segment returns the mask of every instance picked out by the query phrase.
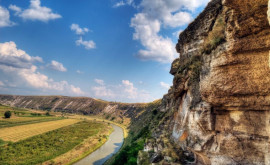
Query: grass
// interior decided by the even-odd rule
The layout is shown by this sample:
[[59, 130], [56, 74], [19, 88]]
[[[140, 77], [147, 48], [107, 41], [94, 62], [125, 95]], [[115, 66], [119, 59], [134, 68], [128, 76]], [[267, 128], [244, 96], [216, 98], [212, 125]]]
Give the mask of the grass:
[[14, 143], [10, 143], [4, 147], [0, 147], [0, 165], [28, 165], [41, 163], [45, 161], [50, 160], [73, 149], [73, 148], [77, 146], [90, 136], [98, 135], [99, 131], [109, 126], [105, 124], [94, 122], [83, 121], [78, 123], [58, 129], [39, 135], [30, 138]]
[[31, 137], [37, 135], [50, 131], [66, 126], [73, 124], [78, 122], [80, 120], [72, 119], [64, 119], [66, 120], [61, 120], [45, 122], [32, 124], [23, 125], [11, 127], [4, 128], [0, 129], [0, 138], [5, 141], [10, 141], [14, 142]]
[[115, 158], [111, 165], [118, 165], [120, 161], [122, 165], [137, 165], [137, 159], [139, 151], [143, 149], [146, 139], [150, 137], [150, 131], [148, 126], [145, 126], [139, 133], [139, 134], [132, 139], [132, 143], [129, 145], [127, 145], [123, 148], [121, 150]]
[[213, 50], [219, 45], [226, 41], [225, 38], [225, 24], [223, 18], [218, 18], [216, 22], [212, 30], [213, 31], [210, 31], [207, 37], [204, 42], [202, 50], [202, 53], [210, 54], [212, 51]]
[[6, 144], [6, 142], [1, 139], [0, 140], [0, 147]]

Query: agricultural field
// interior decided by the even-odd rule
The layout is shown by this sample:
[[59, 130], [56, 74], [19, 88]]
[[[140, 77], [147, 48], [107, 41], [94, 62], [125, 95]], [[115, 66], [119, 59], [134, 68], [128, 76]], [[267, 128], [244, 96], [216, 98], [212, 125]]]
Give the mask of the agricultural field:
[[[63, 117], [63, 114], [51, 112], [49, 113], [45, 111], [31, 110], [0, 105], [0, 165], [26, 165], [43, 163], [44, 164], [54, 164], [53, 162], [68, 164], [68, 163], [73, 162], [89, 154], [106, 142], [108, 137], [113, 129], [108, 123], [95, 121], [90, 121], [80, 118], [75, 118]], [[3, 114], [7, 111], [11, 111], [11, 118], [5, 118]]]
[[[86, 121], [82, 121], [71, 125], [42, 134], [25, 139], [14, 143], [10, 143], [6, 145], [0, 147], [0, 164], [3, 165], [25, 165], [36, 164], [44, 162], [52, 159], [71, 150], [75, 147], [79, 145], [86, 139], [92, 136], [98, 135], [101, 130], [107, 129], [111, 126], [105, 123], [102, 123]], [[108, 136], [109, 131], [107, 135], [99, 135], [100, 139]]]
[[37, 135], [47, 132], [63, 127], [74, 124], [80, 121], [81, 120], [71, 119], [63, 119], [65, 120], [61, 120], [46, 122], [44, 122], [32, 124], [22, 125], [13, 127], [9, 127], [0, 129], [0, 139], [7, 141], [17, 142], [17, 141], [21, 140]]
[[[56, 116], [49, 115], [47, 114], [46, 116], [46, 112], [38, 112], [40, 113], [35, 112], [25, 109], [12, 107], [1, 105], [0, 106], [0, 128], [10, 127], [28, 124], [32, 124], [36, 123], [52, 121], [64, 119], [64, 118]], [[10, 111], [12, 115], [11, 114], [11, 118], [7, 119], [4, 118], [4, 114], [6, 111]]]

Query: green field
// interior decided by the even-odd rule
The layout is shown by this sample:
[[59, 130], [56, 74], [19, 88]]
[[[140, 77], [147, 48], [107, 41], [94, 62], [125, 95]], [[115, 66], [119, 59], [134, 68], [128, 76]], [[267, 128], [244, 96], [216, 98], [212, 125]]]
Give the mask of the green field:
[[97, 134], [102, 129], [103, 129], [109, 126], [103, 123], [91, 122], [87, 121], [83, 121], [78, 123], [52, 131], [39, 135], [14, 143], [10, 143], [1, 147], [0, 148], [0, 165], [28, 165], [40, 163], [54, 158], [62, 154], [67, 152], [79, 144], [85, 139], [89, 137]]

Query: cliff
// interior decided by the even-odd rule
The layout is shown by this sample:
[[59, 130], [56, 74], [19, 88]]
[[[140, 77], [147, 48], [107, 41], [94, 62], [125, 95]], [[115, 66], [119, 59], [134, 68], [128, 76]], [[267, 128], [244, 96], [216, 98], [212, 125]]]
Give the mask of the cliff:
[[[167, 119], [153, 130], [153, 139], [145, 144], [144, 152], [148, 154], [150, 162], [172, 164], [178, 162], [186, 164], [212, 164], [217, 165], [248, 164], [270, 164], [270, 58], [270, 28], [267, 15], [268, 11], [268, 0], [212, 0], [201, 14], [180, 34], [176, 49], [180, 56], [173, 62], [170, 73], [174, 76], [173, 85], [162, 101], [161, 111], [167, 114]], [[140, 165], [145, 158], [141, 156], [138, 160]], [[171, 152], [163, 152], [168, 149]]]

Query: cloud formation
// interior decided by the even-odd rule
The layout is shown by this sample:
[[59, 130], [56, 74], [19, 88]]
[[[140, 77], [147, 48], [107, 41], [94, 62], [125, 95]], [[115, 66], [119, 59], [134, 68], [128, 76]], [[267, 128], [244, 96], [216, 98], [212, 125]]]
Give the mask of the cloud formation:
[[30, 69], [32, 65], [32, 63], [37, 62], [43, 62], [42, 58], [37, 56], [35, 57], [29, 55], [24, 51], [20, 49], [17, 49], [16, 45], [14, 42], [10, 41], [11, 42], [1, 43], [0, 44], [0, 65], [11, 66], [9, 67], [18, 68], [23, 68]]
[[62, 16], [58, 14], [53, 12], [52, 9], [49, 8], [44, 6], [41, 6], [41, 4], [40, 0], [30, 0], [30, 4], [29, 8], [25, 9], [24, 10], [19, 7], [15, 5], [10, 5], [9, 8], [10, 9], [14, 11], [15, 11], [15, 15], [20, 17], [25, 20], [40, 21], [44, 22], [48, 22], [48, 21], [57, 19], [62, 18]]
[[127, 5], [135, 7], [134, 1], [132, 0], [124, 0], [126, 1], [122, 0], [113, 5], [114, 8], [116, 8]]
[[39, 72], [38, 71], [37, 66], [33, 64], [42, 62], [42, 58], [38, 57], [33, 57], [29, 55], [23, 50], [17, 48], [16, 44], [11, 41], [10, 42], [0, 43], [0, 70], [7, 75], [12, 78], [13, 82], [8, 82], [15, 85], [13, 86], [33, 88], [40, 91], [45, 92], [57, 92], [62, 94], [75, 95], [84, 95], [85, 93], [79, 88], [69, 84], [67, 81], [55, 81], [47, 76]]
[[47, 67], [49, 67], [51, 69], [62, 72], [66, 72], [67, 70], [63, 65], [62, 63], [52, 60], [50, 64], [47, 65]]
[[11, 21], [10, 20], [10, 16], [9, 11], [5, 8], [1, 6], [0, 7], [0, 28], [3, 27], [9, 27], [15, 25], [15, 23]]
[[98, 79], [93, 80], [98, 84], [103, 86], [104, 84], [105, 86], [104, 80]]
[[160, 86], [164, 89], [168, 89], [167, 90], [170, 88], [170, 85], [164, 82], [160, 82]]
[[77, 24], [72, 24], [70, 27], [70, 29], [76, 33], [76, 34], [80, 36], [78, 40], [75, 41], [76, 45], [79, 46], [84, 46], [84, 48], [88, 50], [96, 48], [96, 43], [92, 40], [87, 40], [89, 41], [83, 40], [82, 35], [83, 35], [88, 32], [91, 31], [87, 28], [82, 28]]
[[88, 32], [89, 32], [89, 29], [87, 28], [82, 28], [77, 24], [72, 24], [70, 27], [73, 32], [74, 30], [77, 35], [83, 35]]
[[191, 13], [197, 8], [201, 6], [206, 4], [209, 0], [160, 0], [156, 1], [150, 0], [142, 0], [139, 6], [140, 12], [134, 15], [134, 16], [131, 20], [130, 26], [134, 28], [135, 31], [133, 35], [133, 39], [139, 41], [145, 49], [140, 49], [137, 55], [140, 59], [145, 60], [152, 60], [157, 61], [163, 63], [170, 63], [178, 56], [175, 50], [175, 45], [169, 37], [165, 37], [159, 34], [162, 28], [178, 28], [185, 25], [189, 24], [193, 19]]
[[150, 94], [150, 93], [144, 90], [140, 90], [134, 86], [134, 84], [128, 80], [122, 80], [120, 84], [116, 85], [106, 85], [104, 81], [103, 80], [95, 79], [95, 82], [99, 84], [99, 86], [96, 86], [92, 87], [92, 90], [95, 96], [95, 97], [107, 100], [111, 100], [112, 101], [116, 100], [120, 101], [124, 101], [128, 100], [130, 102], [149, 102], [155, 100]]
[[87, 41], [83, 40], [81, 36], [78, 40], [75, 41], [77, 42], [75, 42], [77, 46], [80, 46], [81, 45], [85, 47], [85, 49], [89, 49], [87, 50], [92, 49], [96, 48], [96, 46], [95, 42], [91, 40]]

